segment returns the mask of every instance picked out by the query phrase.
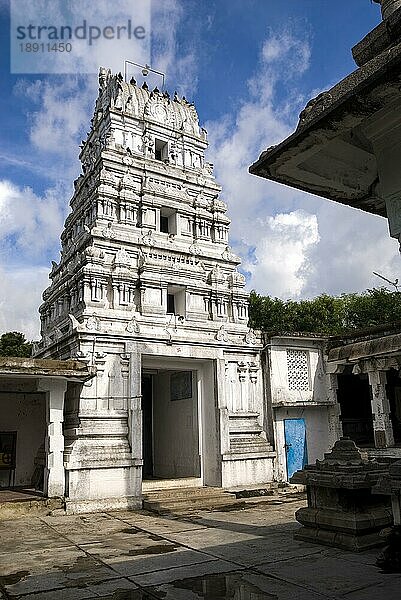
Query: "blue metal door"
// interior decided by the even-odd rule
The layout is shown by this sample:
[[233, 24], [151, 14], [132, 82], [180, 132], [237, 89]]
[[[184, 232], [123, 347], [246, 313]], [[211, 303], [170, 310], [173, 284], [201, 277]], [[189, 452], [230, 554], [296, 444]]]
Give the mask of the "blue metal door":
[[302, 419], [290, 419], [284, 420], [285, 446], [286, 450], [287, 472], [288, 481], [296, 471], [302, 469], [307, 463], [307, 452], [306, 433], [305, 420], [301, 418]]

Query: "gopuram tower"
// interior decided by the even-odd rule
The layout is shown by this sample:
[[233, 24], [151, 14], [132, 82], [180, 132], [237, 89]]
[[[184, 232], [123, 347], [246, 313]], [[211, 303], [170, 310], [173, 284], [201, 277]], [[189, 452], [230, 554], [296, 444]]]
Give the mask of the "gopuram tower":
[[228, 245], [229, 221], [211, 165], [205, 161], [206, 131], [200, 127], [195, 107], [183, 98], [137, 84], [102, 68], [99, 77], [99, 92], [91, 128], [80, 154], [83, 172], [75, 182], [75, 190], [61, 240], [62, 246], [60, 263], [53, 262], [50, 287], [45, 290], [41, 307], [42, 339], [36, 350], [37, 356], [66, 359], [75, 356], [96, 369], [96, 377], [68, 394], [64, 408], [64, 444], [65, 496], [71, 511], [136, 506], [140, 503], [143, 480], [157, 478], [190, 484], [227, 487], [269, 482], [273, 479], [273, 452], [267, 436], [267, 424], [260, 358], [261, 342], [248, 326], [248, 298], [244, 290], [245, 278], [237, 270], [240, 261]]

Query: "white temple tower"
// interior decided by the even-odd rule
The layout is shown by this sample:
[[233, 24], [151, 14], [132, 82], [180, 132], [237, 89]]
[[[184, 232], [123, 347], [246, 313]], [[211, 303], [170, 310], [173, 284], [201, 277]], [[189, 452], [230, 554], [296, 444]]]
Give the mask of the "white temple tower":
[[229, 220], [226, 215], [226, 205], [219, 197], [221, 189], [212, 174], [212, 165], [205, 162], [206, 132], [199, 125], [196, 109], [183, 98], [136, 85], [101, 68], [99, 79], [100, 87], [91, 129], [80, 155], [84, 173], [75, 181], [75, 191], [62, 236], [61, 261], [53, 264], [50, 287], [44, 292], [41, 309], [42, 340], [37, 350], [38, 356], [60, 358], [78, 357], [97, 369], [97, 377], [68, 397], [64, 412], [66, 500], [72, 510], [139, 505], [143, 478], [191, 479], [191, 485], [231, 486], [265, 483], [273, 479], [273, 454], [266, 430], [268, 421], [260, 360], [260, 341], [248, 327], [248, 299], [244, 289], [245, 278], [237, 270], [239, 259], [228, 246]]

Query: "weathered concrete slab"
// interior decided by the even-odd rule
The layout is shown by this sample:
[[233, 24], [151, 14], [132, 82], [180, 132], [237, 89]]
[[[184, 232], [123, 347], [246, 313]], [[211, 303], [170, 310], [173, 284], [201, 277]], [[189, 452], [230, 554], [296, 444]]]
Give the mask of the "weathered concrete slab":
[[106, 596], [110, 594], [121, 594], [121, 596], [123, 592], [131, 592], [138, 589], [137, 585], [131, 581], [125, 578], [120, 578], [122, 579], [111, 580], [100, 583], [89, 587], [88, 590], [96, 595], [96, 597], [101, 596], [101, 597]]
[[269, 595], [262, 598], [276, 598], [280, 600], [322, 600], [327, 597], [325, 593], [323, 597], [322, 592], [316, 593], [308, 589], [292, 584], [285, 580], [280, 581], [278, 579], [254, 573], [245, 572], [243, 576], [244, 580], [258, 587], [261, 592]]
[[57, 517], [43, 517], [42, 520], [60, 535], [68, 539], [70, 543], [79, 544], [99, 542], [103, 540], [113, 533], [120, 532], [128, 527], [121, 522], [104, 513], [97, 513], [89, 515], [77, 515]]
[[124, 523], [139, 527], [143, 530], [150, 530], [154, 533], [161, 535], [170, 532], [176, 532], [176, 533], [196, 530], [205, 529], [206, 526], [188, 519], [182, 518], [182, 519], [163, 517], [152, 517], [150, 516], [145, 519], [137, 520], [139, 519], [131, 514], [127, 513], [123, 516], [121, 516], [117, 513], [113, 513], [112, 516]]
[[249, 533], [235, 531], [231, 531], [228, 529], [221, 529], [216, 527], [199, 530], [192, 531], [190, 535], [186, 532], [177, 533], [171, 532], [168, 533], [168, 539], [181, 544], [186, 545], [194, 549], [199, 550], [217, 549], [217, 547], [231, 545], [238, 543], [244, 543], [258, 539], [258, 536], [253, 533]]
[[111, 569], [90, 557], [82, 551], [73, 546], [61, 548], [56, 553], [53, 549], [49, 549], [3, 554], [0, 558], [0, 571], [5, 574], [0, 580], [6, 592], [10, 597], [14, 597], [35, 592], [76, 587], [82, 587], [109, 579], [118, 578], [117, 574]]
[[18, 596], [18, 600], [85, 600], [99, 597], [89, 589], [83, 589], [75, 587], [70, 589], [60, 589], [44, 592], [37, 594], [31, 594]]
[[[359, 589], [363, 587], [367, 589], [372, 588], [372, 593], [375, 588], [386, 581], [386, 575], [382, 574], [377, 568], [370, 565], [366, 565], [353, 561], [347, 561], [346, 556], [342, 558], [325, 555], [325, 557], [318, 553], [294, 559], [290, 563], [286, 561], [278, 562], [264, 566], [258, 565], [257, 570], [266, 574], [281, 578], [295, 585], [307, 586], [312, 590], [318, 592], [324, 591], [327, 595], [342, 595]], [[367, 596], [366, 599], [380, 598], [380, 596]], [[401, 575], [398, 579], [401, 587]]]
[[[144, 573], [157, 571], [191, 565], [200, 565], [205, 562], [216, 561], [216, 557], [183, 548], [176, 548], [171, 552], [167, 552], [163, 554], [142, 556], [141, 558], [126, 556], [125, 558], [121, 556], [113, 557], [101, 557], [102, 560], [116, 572], [126, 577]], [[95, 557], [100, 557], [94, 554]]]
[[71, 542], [60, 535], [46, 524], [39, 519], [34, 519], [32, 517], [20, 519], [0, 522], [0, 555], [5, 554], [19, 552], [39, 550], [45, 548], [59, 548], [71, 546]]
[[315, 544], [294, 541], [292, 531], [278, 530], [271, 532], [268, 527], [254, 527], [239, 523], [235, 524], [225, 520], [224, 522], [215, 520], [216, 527], [204, 530], [194, 531], [189, 535], [185, 532], [179, 533], [170, 532], [165, 534], [169, 539], [187, 546], [235, 563], [242, 566], [251, 566], [265, 562], [272, 562], [316, 553], [320, 553], [321, 549]]
[[401, 582], [399, 578], [398, 580], [389, 580], [375, 587], [374, 592], [376, 596], [373, 595], [373, 590], [371, 586], [362, 586], [357, 590], [346, 595], [347, 600], [366, 600], [372, 598], [372, 600], [378, 599], [393, 600], [399, 600], [401, 593]]
[[[174, 581], [181, 581], [190, 578], [197, 578], [212, 574], [232, 572], [234, 570], [238, 571], [238, 567], [234, 564], [226, 561], [218, 560], [214, 560], [200, 564], [182, 566], [178, 568], [159, 570], [132, 577], [132, 581], [143, 587], [150, 586], [157, 586]], [[178, 596], [171, 596], [176, 599]]]
[[252, 600], [294, 600], [321, 600], [328, 597], [317, 594], [296, 586], [267, 577], [246, 572], [236, 571], [238, 572], [225, 572], [218, 574], [211, 573], [187, 579], [177, 580], [171, 583], [157, 586], [156, 590], [166, 600], [197, 600], [202, 597], [202, 590], [207, 590], [208, 598], [252, 598]]
[[154, 518], [146, 514], [98, 514], [64, 517], [33, 518], [10, 522], [0, 529], [4, 546], [0, 546], [0, 600], [83, 600], [97, 598], [108, 600], [148, 600], [162, 597], [166, 600], [188, 600], [205, 598], [206, 589], [210, 598], [250, 597], [254, 600], [376, 600], [400, 600], [401, 575], [383, 575], [375, 565], [376, 551], [353, 553], [293, 540], [295, 506], [271, 510], [256, 508], [231, 512], [203, 512], [195, 519]]

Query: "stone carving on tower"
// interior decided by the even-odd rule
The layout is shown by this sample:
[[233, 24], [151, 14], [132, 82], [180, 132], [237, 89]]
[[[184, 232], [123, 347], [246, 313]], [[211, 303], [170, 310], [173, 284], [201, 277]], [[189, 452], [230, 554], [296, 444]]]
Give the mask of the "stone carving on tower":
[[[79, 355], [99, 370], [96, 380], [67, 403], [65, 428], [66, 444], [65, 463], [69, 472], [70, 498], [80, 500], [79, 486], [86, 486], [84, 494], [91, 501], [91, 489], [97, 488], [98, 498], [110, 497], [94, 470], [107, 472], [111, 478], [114, 498], [122, 494], [134, 498], [140, 496], [140, 471], [142, 457], [140, 424], [141, 416], [140, 389], [141, 357], [147, 355], [210, 360], [225, 363], [225, 390], [218, 403], [226, 422], [218, 455], [227, 461], [236, 454], [255, 453], [269, 462], [259, 466], [265, 480], [271, 465], [271, 449], [263, 430], [263, 393], [258, 348], [260, 341], [248, 328], [248, 294], [244, 291], [245, 277], [237, 271], [240, 260], [228, 246], [229, 222], [226, 203], [220, 198], [221, 189], [213, 175], [213, 167], [204, 160], [208, 134], [200, 126], [195, 106], [182, 97], [129, 81], [102, 68], [99, 74], [99, 94], [90, 131], [81, 146], [82, 173], [74, 183], [75, 190], [61, 240], [61, 257], [50, 272], [51, 285], [45, 290], [41, 308], [42, 339], [37, 355], [62, 358]], [[241, 481], [241, 474], [232, 467], [225, 475], [220, 473], [220, 484]], [[130, 356], [129, 375], [122, 356]], [[92, 470], [83, 482], [82, 469]], [[236, 385], [239, 391], [240, 409], [236, 404]], [[240, 468], [249, 466], [244, 458]]]

